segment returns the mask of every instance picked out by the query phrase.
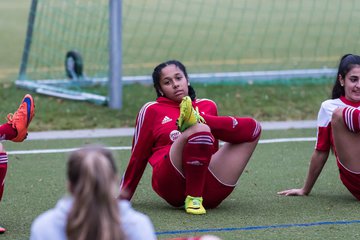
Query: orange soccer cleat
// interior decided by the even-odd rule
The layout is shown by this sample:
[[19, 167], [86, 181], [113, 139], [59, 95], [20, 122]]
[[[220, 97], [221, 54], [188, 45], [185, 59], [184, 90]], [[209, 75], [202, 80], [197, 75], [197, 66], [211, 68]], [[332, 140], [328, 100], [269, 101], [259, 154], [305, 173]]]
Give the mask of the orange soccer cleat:
[[17, 111], [13, 114], [8, 114], [7, 119], [8, 119], [8, 123], [12, 125], [12, 127], [16, 129], [18, 135], [14, 138], [10, 141], [17, 142], [22, 142], [27, 137], [27, 133], [28, 127], [35, 113], [34, 111], [35, 107], [33, 98], [30, 94], [26, 94], [23, 99]]

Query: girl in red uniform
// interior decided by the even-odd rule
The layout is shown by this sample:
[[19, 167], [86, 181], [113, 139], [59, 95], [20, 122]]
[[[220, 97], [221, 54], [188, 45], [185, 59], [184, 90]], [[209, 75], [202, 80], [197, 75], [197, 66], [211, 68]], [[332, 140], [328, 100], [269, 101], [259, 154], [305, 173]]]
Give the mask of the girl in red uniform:
[[291, 189], [279, 192], [280, 195], [295, 196], [308, 195], [311, 191], [327, 160], [331, 147], [335, 154], [341, 180], [347, 189], [352, 193], [354, 197], [360, 200], [360, 133], [359, 135], [360, 127], [360, 56], [348, 54], [341, 58], [336, 79], [332, 92], [332, 98], [323, 102], [319, 111], [317, 122], [318, 128], [316, 146], [311, 158], [308, 174], [303, 187], [299, 189]]
[[[156, 193], [174, 207], [180, 207], [185, 204], [186, 213], [195, 214], [206, 214], [205, 208], [215, 208], [233, 191], [257, 144], [260, 137], [261, 129], [260, 124], [252, 118], [244, 118], [225, 116], [217, 116], [217, 105], [209, 99], [196, 99], [195, 91], [190, 85], [186, 68], [180, 61], [171, 60], [158, 65], [154, 70], [152, 76], [157, 97], [156, 101], [146, 103], [141, 109], [137, 116], [131, 156], [121, 184], [121, 198], [131, 199], [148, 163], [153, 167], [152, 186]], [[226, 143], [219, 149], [219, 140]]]
[[[0, 125], [0, 141], [6, 140], [9, 140], [15, 142], [23, 142], [27, 135], [27, 130], [30, 123], [34, 115], [34, 109], [35, 107], [33, 99], [30, 94], [26, 94], [23, 99], [18, 110], [14, 114], [10, 114], [7, 116], [8, 122], [4, 124]], [[0, 201], [1, 201], [4, 189], [5, 180], [6, 172], [7, 172], [8, 156], [3, 146], [0, 142]], [[5, 232], [6, 229], [0, 226], [0, 234]]]

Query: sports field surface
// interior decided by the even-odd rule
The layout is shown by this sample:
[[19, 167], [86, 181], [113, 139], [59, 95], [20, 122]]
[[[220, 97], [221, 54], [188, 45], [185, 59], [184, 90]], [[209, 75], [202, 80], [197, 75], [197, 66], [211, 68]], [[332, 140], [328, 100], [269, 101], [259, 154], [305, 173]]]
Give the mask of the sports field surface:
[[[182, 236], [213, 234], [226, 239], [359, 239], [360, 213], [359, 202], [352, 197], [341, 183], [338, 177], [335, 159], [331, 156], [311, 194], [307, 197], [290, 197], [278, 196], [276, 192], [284, 189], [302, 186], [307, 170], [309, 159], [314, 146], [315, 129], [292, 129], [288, 130], [264, 130], [258, 146], [235, 190], [218, 208], [210, 210], [204, 216], [194, 216], [186, 214], [183, 210], [170, 207], [152, 191], [150, 183], [152, 169], [148, 166], [132, 201], [133, 207], [149, 216], [153, 222], [159, 239]], [[9, 166], [5, 192], [0, 208], [0, 223], [9, 230], [0, 238], [5, 239], [28, 239], [30, 224], [37, 215], [55, 205], [57, 200], [66, 193], [65, 170], [66, 159], [69, 151], [88, 143], [100, 143], [114, 150], [120, 175], [124, 172], [130, 153], [131, 137], [108, 137], [106, 138], [65, 139], [53, 140], [28, 140], [21, 144], [5, 143], [9, 154]]]

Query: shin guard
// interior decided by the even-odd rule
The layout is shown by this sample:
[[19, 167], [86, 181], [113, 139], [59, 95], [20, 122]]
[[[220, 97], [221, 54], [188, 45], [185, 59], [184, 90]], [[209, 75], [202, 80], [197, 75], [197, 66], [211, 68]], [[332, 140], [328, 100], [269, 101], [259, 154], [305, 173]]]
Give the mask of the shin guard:
[[212, 155], [214, 151], [214, 138], [210, 132], [200, 132], [193, 134], [189, 137], [187, 142], [184, 147], [183, 152], [183, 167], [186, 180], [186, 190], [185, 195], [189, 195], [193, 197], [201, 197], [203, 190], [205, 182], [206, 175], [209, 163]]

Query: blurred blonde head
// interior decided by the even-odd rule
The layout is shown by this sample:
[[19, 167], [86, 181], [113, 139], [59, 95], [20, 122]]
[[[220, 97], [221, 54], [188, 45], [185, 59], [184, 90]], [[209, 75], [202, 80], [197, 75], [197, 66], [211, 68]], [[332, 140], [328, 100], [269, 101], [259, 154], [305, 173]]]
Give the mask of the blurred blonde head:
[[121, 231], [116, 188], [118, 184], [117, 173], [114, 158], [111, 152], [104, 147], [92, 145], [84, 147], [71, 153], [68, 160], [67, 169], [67, 174], [69, 185], [69, 190], [74, 199], [74, 204], [69, 214], [66, 229], [68, 239], [85, 240], [98, 239], [96, 240], [125, 239], [122, 229]]

